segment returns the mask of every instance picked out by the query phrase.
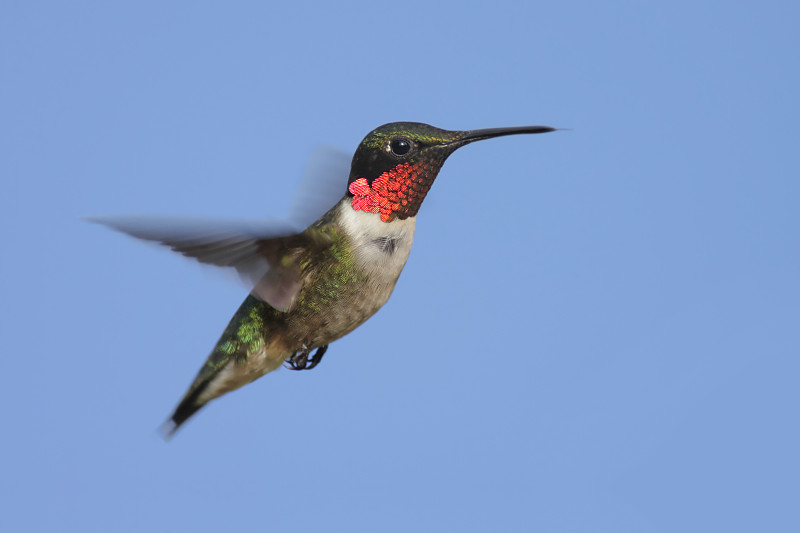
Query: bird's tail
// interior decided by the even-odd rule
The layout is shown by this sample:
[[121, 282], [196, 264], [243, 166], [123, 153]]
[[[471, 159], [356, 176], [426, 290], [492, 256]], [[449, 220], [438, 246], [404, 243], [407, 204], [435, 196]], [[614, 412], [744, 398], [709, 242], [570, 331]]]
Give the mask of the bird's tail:
[[278, 313], [267, 304], [257, 300], [251, 296], [246, 299], [229, 324], [188, 390], [170, 417], [161, 427], [161, 432], [165, 439], [171, 438], [183, 424], [210, 401], [253, 381], [280, 366], [286, 356], [270, 346], [266, 324], [270, 322], [268, 313]]
[[203, 391], [207, 387], [202, 386], [190, 389], [175, 409], [171, 416], [160, 426], [159, 431], [165, 440], [170, 440], [184, 423], [196, 413], [205, 406], [208, 401], [199, 401]]

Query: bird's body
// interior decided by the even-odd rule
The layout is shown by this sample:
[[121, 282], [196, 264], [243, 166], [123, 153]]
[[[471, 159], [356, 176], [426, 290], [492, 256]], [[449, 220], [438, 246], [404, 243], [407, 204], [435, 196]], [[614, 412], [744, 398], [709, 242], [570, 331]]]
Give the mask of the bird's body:
[[313, 351], [325, 346], [351, 332], [379, 310], [388, 300], [410, 253], [416, 219], [408, 219], [397, 224], [385, 224], [372, 214], [353, 210], [344, 198], [319, 220], [304, 232], [315, 235], [309, 242], [321, 243], [301, 251], [300, 262], [307, 265], [304, 283], [292, 308], [284, 313], [251, 294], [240, 306], [173, 416], [172, 422], [177, 427], [208, 401], [242, 386], [274, 370], [295, 354]]
[[295, 369], [314, 368], [330, 344], [361, 325], [387, 302], [411, 251], [417, 212], [445, 159], [457, 148], [475, 140], [518, 133], [543, 133], [554, 129], [540, 126], [466, 131], [448, 131], [417, 123], [391, 123], [370, 132], [354, 154], [347, 192], [327, 213], [301, 233], [272, 234], [231, 223], [202, 224], [146, 219], [102, 219], [98, 221], [136, 237], [162, 243], [185, 255], [207, 263], [235, 268], [255, 283], [252, 293], [240, 306], [168, 422], [166, 433], [170, 435], [209, 401], [253, 381], [286, 363]]

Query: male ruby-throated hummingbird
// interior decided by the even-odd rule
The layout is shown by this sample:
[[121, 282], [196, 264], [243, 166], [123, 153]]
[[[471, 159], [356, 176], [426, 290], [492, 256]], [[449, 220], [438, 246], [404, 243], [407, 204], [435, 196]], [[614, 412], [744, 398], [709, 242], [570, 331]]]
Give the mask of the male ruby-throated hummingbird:
[[254, 282], [253, 290], [240, 307], [163, 429], [167, 438], [209, 401], [251, 382], [285, 364], [293, 370], [311, 369], [319, 363], [330, 343], [353, 331], [381, 308], [389, 298], [410, 253], [418, 210], [447, 157], [460, 147], [479, 140], [508, 135], [552, 132], [554, 127], [533, 126], [457, 131], [442, 130], [422, 123], [401, 122], [382, 125], [365, 136], [355, 152], [344, 197], [304, 231], [297, 233], [276, 233], [245, 224], [138, 218], [105, 218], [93, 220], [141, 239], [158, 242], [204, 263], [234, 268]]

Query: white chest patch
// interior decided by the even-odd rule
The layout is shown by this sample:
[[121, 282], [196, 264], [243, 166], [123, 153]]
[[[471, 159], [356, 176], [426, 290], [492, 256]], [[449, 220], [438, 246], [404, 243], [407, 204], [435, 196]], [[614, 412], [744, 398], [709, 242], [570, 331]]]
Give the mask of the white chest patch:
[[384, 222], [380, 219], [380, 214], [353, 210], [350, 198], [345, 198], [339, 205], [341, 220], [346, 232], [350, 235], [353, 240], [357, 263], [362, 268], [366, 270], [373, 279], [393, 284], [401, 272], [409, 256], [413, 240], [416, 221], [415, 216], [407, 219]]

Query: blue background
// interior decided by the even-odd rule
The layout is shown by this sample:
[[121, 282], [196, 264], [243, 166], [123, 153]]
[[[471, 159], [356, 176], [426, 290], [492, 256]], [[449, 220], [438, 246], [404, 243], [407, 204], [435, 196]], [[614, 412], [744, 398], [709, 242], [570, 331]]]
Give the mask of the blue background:
[[[29, 2], [5, 3], [0, 17], [2, 185], [2, 457], [0, 530], [9, 531], [548, 531], [553, 532], [800, 531], [800, 429], [798, 425], [800, 332], [798, 3], [794, 2], [461, 2], [343, 2], [334, 7], [315, 2]], [[400, 120], [421, 121], [452, 130], [542, 123], [570, 131], [492, 140], [465, 147], [449, 159], [419, 214], [415, 249], [388, 305], [356, 332], [333, 344], [322, 365], [310, 372], [279, 371], [206, 407], [171, 443], [162, 442], [155, 430], [180, 397], [248, 290], [207, 268], [83, 221], [83, 216], [137, 213], [249, 218], [286, 216], [313, 149], [330, 144], [351, 153], [365, 134], [379, 124]]]

